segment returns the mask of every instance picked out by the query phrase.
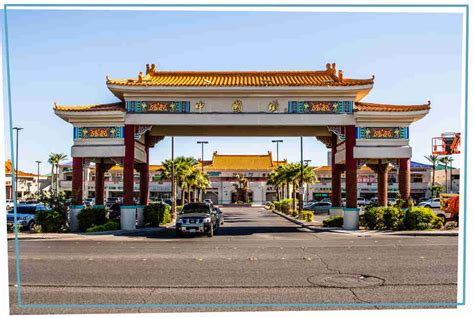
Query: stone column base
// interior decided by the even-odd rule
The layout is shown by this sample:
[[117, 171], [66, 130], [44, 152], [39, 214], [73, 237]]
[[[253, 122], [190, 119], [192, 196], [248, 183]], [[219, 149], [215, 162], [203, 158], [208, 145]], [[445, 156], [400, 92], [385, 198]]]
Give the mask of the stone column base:
[[331, 207], [330, 212], [330, 216], [344, 216], [344, 212], [343, 207]]
[[344, 208], [343, 225], [343, 229], [348, 230], [358, 230], [359, 228], [359, 208]]
[[85, 207], [81, 205], [71, 205], [70, 208], [68, 216], [69, 226], [70, 231], [73, 232], [77, 232], [79, 231], [79, 227], [78, 216], [79, 212]]
[[121, 229], [124, 230], [135, 230], [136, 228], [136, 220], [137, 206], [121, 206], [121, 214], [120, 221]]
[[137, 212], [136, 210], [137, 222], [137, 226], [142, 227], [145, 225], [144, 216], [144, 210], [145, 206], [136, 206]]

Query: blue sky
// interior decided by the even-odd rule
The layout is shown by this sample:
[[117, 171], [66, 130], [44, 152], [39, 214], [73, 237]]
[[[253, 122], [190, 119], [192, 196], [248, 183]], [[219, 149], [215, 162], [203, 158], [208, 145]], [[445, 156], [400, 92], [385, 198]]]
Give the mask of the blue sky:
[[[374, 89], [363, 101], [402, 104], [417, 104], [432, 100], [432, 110], [426, 118], [412, 125], [410, 131], [413, 160], [424, 162], [423, 156], [430, 153], [431, 138], [447, 131], [461, 131], [462, 14], [366, 13], [212, 12], [133, 11], [77, 11], [9, 10], [8, 17], [10, 47], [13, 120], [16, 126], [24, 127], [20, 139], [20, 170], [36, 171], [36, 160], [47, 161], [49, 152], [62, 152], [69, 155], [72, 142], [72, 126], [54, 115], [52, 108], [54, 102], [74, 105], [113, 102], [117, 100], [108, 90], [105, 84], [105, 77], [136, 77], [139, 71], [145, 71], [145, 63], [155, 63], [160, 70], [321, 70], [327, 62], [336, 62], [338, 69], [344, 70], [344, 77], [365, 78], [375, 75]], [[276, 157], [275, 144], [271, 143], [272, 137], [264, 138], [206, 138], [205, 159], [209, 159], [214, 151], [231, 154], [257, 154], [272, 150]], [[326, 149], [314, 138], [305, 138], [304, 158], [312, 160], [311, 165], [326, 164]], [[200, 147], [195, 141], [203, 138], [176, 138], [176, 155], [200, 157]], [[280, 148], [280, 158], [299, 161], [299, 138], [285, 138]], [[170, 156], [170, 142], [168, 137], [151, 150], [151, 163], [159, 163]], [[10, 158], [9, 147], [9, 128], [7, 123], [5, 134], [7, 138], [6, 158]], [[43, 163], [41, 173], [47, 173], [51, 168]]]

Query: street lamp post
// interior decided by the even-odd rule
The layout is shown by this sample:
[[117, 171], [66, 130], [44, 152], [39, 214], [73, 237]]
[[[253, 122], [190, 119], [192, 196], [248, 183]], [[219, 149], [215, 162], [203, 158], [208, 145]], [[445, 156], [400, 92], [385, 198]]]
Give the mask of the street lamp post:
[[282, 140], [272, 140], [272, 143], [276, 143], [277, 145], [277, 166], [279, 166], [279, 143], [281, 143], [284, 141]]
[[201, 160], [201, 169], [203, 174], [204, 172], [204, 144], [208, 144], [208, 141], [197, 141], [197, 144], [201, 144], [201, 149], [202, 147], [201, 152], [202, 153]]
[[[306, 188], [306, 201], [309, 201], [309, 183], [307, 183]], [[304, 160], [305, 166], [305, 167], [309, 166], [309, 162], [313, 161], [312, 160], [306, 159]]]
[[19, 131], [24, 129], [20, 127], [14, 127], [11, 129], [16, 130], [16, 148], [15, 171], [16, 169], [15, 176], [15, 200], [18, 201], [18, 161], [19, 155], [18, 157], [19, 149]]
[[171, 151], [172, 171], [171, 181], [172, 191], [172, 213], [173, 217], [176, 217], [176, 189], [175, 174], [175, 170], [174, 151], [174, 136], [172, 136], [171, 139]]
[[301, 135], [300, 140], [300, 168], [299, 195], [299, 215], [301, 216], [303, 208], [303, 194], [301, 190], [303, 189], [303, 174], [304, 170], [303, 163], [303, 138]]
[[42, 162], [37, 160], [36, 162], [37, 164], [37, 195], [39, 195], [40, 191], [40, 163]]

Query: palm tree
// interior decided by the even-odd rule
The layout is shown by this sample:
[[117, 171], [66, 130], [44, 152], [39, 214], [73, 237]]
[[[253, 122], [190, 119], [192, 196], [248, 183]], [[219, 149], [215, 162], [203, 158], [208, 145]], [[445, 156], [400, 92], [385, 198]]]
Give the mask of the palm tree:
[[59, 192], [59, 165], [63, 160], [67, 159], [67, 155], [63, 153], [57, 153], [56, 156], [56, 164], [55, 162], [56, 168], [56, 192]]
[[[197, 169], [197, 160], [191, 157], [178, 157], [174, 159], [175, 181], [175, 185], [179, 186], [181, 193], [181, 197], [182, 203], [184, 203], [185, 193], [188, 188], [188, 182], [186, 182], [191, 180], [188, 175], [194, 170]], [[163, 176], [168, 179], [171, 179], [173, 167], [173, 161], [169, 160], [162, 161], [164, 168]], [[173, 198], [173, 201], [176, 202], [176, 198]], [[188, 201], [189, 199], [189, 193], [188, 195]], [[188, 179], [185, 177], [188, 176]]]
[[445, 157], [440, 157], [442, 158], [438, 161], [444, 165], [445, 175], [445, 191], [448, 191], [448, 166], [453, 160], [454, 159], [450, 156], [443, 156]]
[[48, 160], [48, 163], [52, 164], [51, 165], [51, 189], [57, 193], [59, 190], [59, 166], [60, 162], [66, 159], [67, 157], [68, 156], [62, 153], [50, 153]]
[[201, 170], [198, 170], [198, 174], [196, 182], [196, 187], [197, 193], [196, 198], [197, 196], [198, 200], [203, 201], [203, 195], [205, 192], [210, 183], [208, 175], [206, 173], [202, 173]]
[[440, 160], [440, 157], [437, 155], [430, 155], [425, 157], [432, 165], [432, 171], [433, 169], [432, 176], [432, 182], [431, 186], [434, 187], [435, 185], [435, 174], [437, 165]]

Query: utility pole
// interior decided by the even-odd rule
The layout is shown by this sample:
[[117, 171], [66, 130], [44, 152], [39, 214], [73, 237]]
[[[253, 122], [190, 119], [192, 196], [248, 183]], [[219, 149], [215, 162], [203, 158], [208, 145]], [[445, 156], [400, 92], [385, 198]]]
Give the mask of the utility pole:
[[[307, 183], [306, 188], [306, 201], [309, 201], [309, 183]], [[305, 167], [309, 166], [309, 162], [313, 161], [312, 160], [306, 159], [304, 160], [305, 166]]]
[[16, 168], [13, 170], [17, 170], [15, 172], [15, 201], [18, 201], [18, 165], [19, 167], [18, 163], [19, 155], [18, 157], [19, 151], [19, 131], [24, 129], [20, 127], [14, 127], [11, 129], [16, 130], [16, 155], [15, 164]]
[[40, 189], [40, 163], [42, 162], [37, 160], [36, 162], [37, 164], [37, 194], [39, 197]]
[[208, 141], [197, 141], [197, 144], [201, 144], [202, 152], [201, 150], [202, 155], [201, 158], [201, 162], [202, 170], [201, 168], [203, 175], [204, 173], [204, 144], [208, 144]]

